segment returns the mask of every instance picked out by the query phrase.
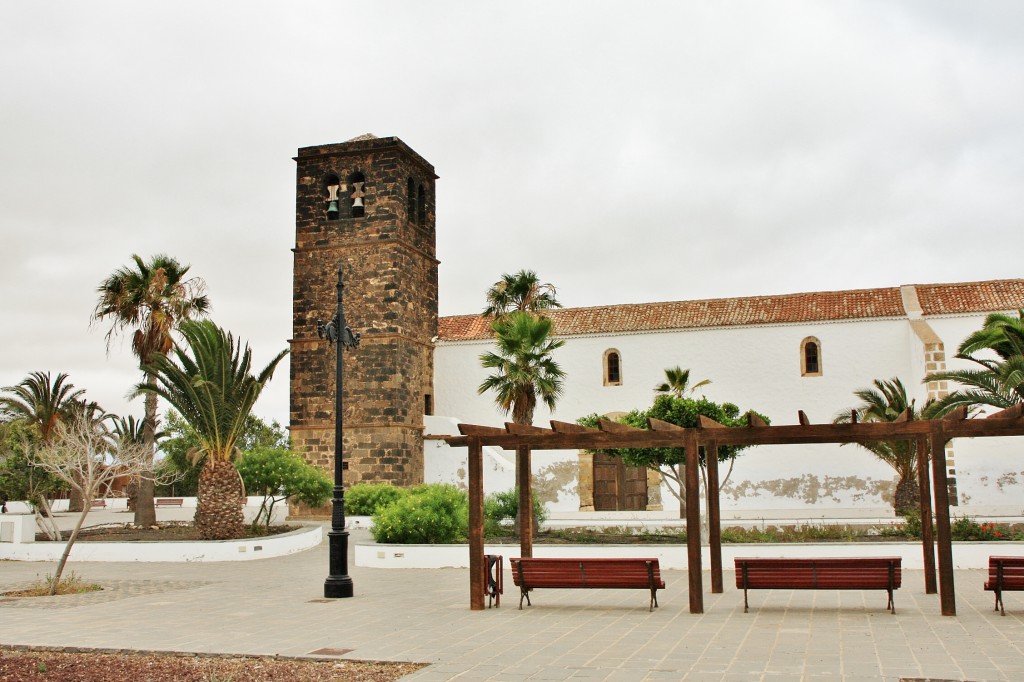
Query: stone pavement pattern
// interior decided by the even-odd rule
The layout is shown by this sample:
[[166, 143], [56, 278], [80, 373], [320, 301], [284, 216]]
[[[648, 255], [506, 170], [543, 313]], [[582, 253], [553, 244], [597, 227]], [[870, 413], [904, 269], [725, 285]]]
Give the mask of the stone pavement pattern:
[[[752, 591], [750, 613], [743, 614], [742, 598], [727, 572], [725, 594], [711, 595], [705, 574], [705, 614], [689, 615], [685, 571], [664, 571], [667, 589], [659, 594], [660, 608], [649, 614], [644, 590], [537, 590], [532, 606], [518, 612], [518, 598], [506, 565], [506, 591], [501, 609], [470, 612], [467, 569], [367, 569], [349, 564], [357, 595], [351, 599], [323, 601], [322, 588], [328, 564], [326, 543], [316, 549], [283, 558], [218, 564], [179, 564], [75, 563], [69, 570], [109, 588], [98, 594], [0, 601], [0, 644], [300, 656], [322, 650], [349, 650], [343, 658], [426, 662], [432, 664], [407, 680], [720, 680], [724, 681], [825, 679], [855, 681], [924, 678], [951, 680], [1024, 680], [1024, 595], [1008, 594], [1008, 616], [992, 612], [992, 594], [983, 592], [984, 571], [958, 571], [958, 617], [941, 617], [937, 595], [925, 595], [921, 571], [904, 571], [904, 587], [896, 593], [897, 615], [887, 613], [885, 592]], [[53, 571], [50, 563], [0, 562], [0, 591], [18, 588]], [[365, 531], [353, 531], [351, 544], [369, 539]]]

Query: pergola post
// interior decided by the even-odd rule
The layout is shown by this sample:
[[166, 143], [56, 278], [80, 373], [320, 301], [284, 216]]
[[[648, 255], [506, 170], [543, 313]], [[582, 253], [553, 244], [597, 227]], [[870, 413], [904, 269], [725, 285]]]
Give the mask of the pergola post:
[[936, 566], [933, 527], [931, 507], [930, 475], [928, 469], [929, 455], [926, 437], [919, 437], [915, 440], [916, 446], [917, 468], [920, 501], [919, 508], [926, 594], [937, 594], [936, 573]]
[[718, 461], [719, 446], [717, 442], [711, 441], [705, 444], [707, 480], [708, 485], [707, 496], [707, 510], [709, 529], [709, 539], [711, 582], [711, 592], [715, 594], [723, 594], [723, 575], [721, 541], [721, 530]]
[[688, 558], [689, 606], [692, 614], [703, 614], [702, 558], [701, 554], [699, 480], [699, 458], [697, 433], [695, 429], [688, 429], [685, 436], [685, 500]]
[[[703, 614], [699, 450], [701, 441], [707, 439], [709, 500], [708, 504], [713, 590], [718, 591], [720, 548], [719, 482], [716, 468], [718, 448], [724, 445], [761, 445], [864, 442], [888, 440], [913, 441], [917, 443], [919, 484], [922, 498], [922, 540], [926, 570], [926, 590], [934, 592], [934, 565], [929, 558], [931, 543], [937, 539], [938, 586], [943, 615], [956, 615], [945, 446], [947, 439], [962, 437], [1024, 436], [1024, 408], [1018, 406], [981, 419], [967, 419], [967, 410], [961, 407], [941, 420], [911, 420], [906, 418], [892, 422], [812, 425], [802, 412], [797, 426], [770, 426], [754, 413], [748, 413], [748, 428], [728, 429], [702, 416], [699, 428], [686, 428], [649, 418], [650, 429], [644, 430], [600, 419], [599, 430], [553, 420], [551, 429], [507, 423], [505, 429], [479, 425], [459, 424], [460, 436], [443, 437], [451, 447], [470, 447], [470, 487], [476, 491], [471, 503], [471, 524], [481, 532], [470, 539], [472, 602], [483, 593], [482, 478], [482, 445], [515, 449], [519, 454], [521, 555], [532, 556], [532, 478], [530, 462], [532, 449], [542, 450], [636, 448], [684, 448], [686, 455], [682, 487], [684, 492], [690, 613]], [[931, 538], [932, 513], [929, 505], [926, 437], [930, 439], [934, 512], [937, 538]]]
[[517, 452], [518, 478], [520, 482], [518, 512], [519, 510], [520, 556], [528, 558], [532, 557], [533, 539], [533, 514], [532, 493], [531, 448], [525, 445], [517, 445]]
[[469, 437], [468, 442], [469, 523], [469, 532], [470, 606], [471, 610], [483, 610], [485, 593], [484, 576], [485, 569], [484, 558], [484, 536], [483, 529], [484, 523], [482, 445], [479, 437]]
[[944, 429], [941, 421], [935, 420], [931, 426], [931, 448], [934, 498], [938, 547], [938, 564], [941, 613], [945, 616], [955, 616], [956, 612], [950, 523], [947, 472], [946, 466]]

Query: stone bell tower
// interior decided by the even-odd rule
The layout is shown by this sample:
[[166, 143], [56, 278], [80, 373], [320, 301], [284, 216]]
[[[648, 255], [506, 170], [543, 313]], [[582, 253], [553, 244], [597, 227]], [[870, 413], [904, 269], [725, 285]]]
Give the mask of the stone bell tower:
[[396, 137], [364, 135], [342, 143], [299, 148], [297, 158], [296, 219], [293, 284], [293, 329], [291, 342], [290, 429], [293, 447], [328, 472], [334, 464], [335, 349], [317, 335], [317, 320], [329, 321], [337, 309], [336, 286], [339, 261], [344, 269], [344, 314], [351, 329], [361, 334], [360, 347], [344, 352], [344, 425], [345, 483], [388, 482], [403, 486], [423, 483], [423, 415], [433, 412], [433, 340], [437, 333], [438, 262], [435, 257], [435, 168]]

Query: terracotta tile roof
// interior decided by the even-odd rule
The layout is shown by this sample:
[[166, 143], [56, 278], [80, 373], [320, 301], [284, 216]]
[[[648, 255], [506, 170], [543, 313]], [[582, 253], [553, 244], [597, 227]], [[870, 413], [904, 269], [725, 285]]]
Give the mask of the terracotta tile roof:
[[[858, 319], [904, 317], [905, 313], [899, 287], [857, 290], [801, 293], [784, 295], [620, 305], [553, 310], [549, 314], [555, 324], [556, 335], [563, 336], [589, 334], [774, 324], [840, 321]], [[916, 285], [924, 316], [1012, 310], [1024, 307], [1024, 280], [998, 280], [985, 282]], [[489, 321], [478, 315], [442, 317], [439, 321], [439, 339], [446, 341], [462, 341], [490, 338]]]
[[1024, 307], [1024, 279], [948, 284], [916, 285], [918, 296], [924, 315], [942, 315], [1017, 310]]

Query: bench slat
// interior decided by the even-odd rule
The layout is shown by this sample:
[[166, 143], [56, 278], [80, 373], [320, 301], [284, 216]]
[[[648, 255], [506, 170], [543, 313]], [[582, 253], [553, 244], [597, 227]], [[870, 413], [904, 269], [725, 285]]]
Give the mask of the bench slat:
[[665, 588], [665, 584], [660, 575], [660, 567], [657, 558], [592, 559], [588, 558], [512, 558], [513, 581], [521, 590], [520, 609], [524, 596], [529, 601], [528, 591], [536, 588], [591, 589], [651, 589], [651, 611], [657, 605], [656, 590]]
[[1002, 591], [1024, 591], [1024, 557], [990, 556], [989, 563], [988, 579], [984, 584], [984, 591], [993, 591], [995, 595], [995, 610], [999, 610], [1005, 617], [1005, 609], [1002, 597]]
[[812, 558], [735, 558], [736, 588], [744, 590], [744, 608], [748, 610], [747, 591], [751, 589], [788, 589], [799, 590], [822, 589], [857, 590], [879, 589], [887, 591], [890, 599], [886, 609], [894, 611], [891, 593], [902, 585], [901, 557], [834, 557]]

